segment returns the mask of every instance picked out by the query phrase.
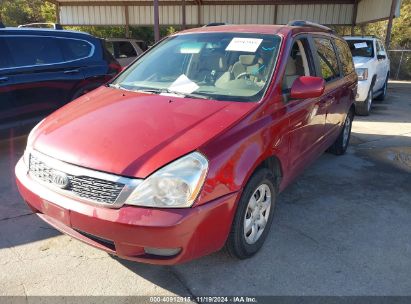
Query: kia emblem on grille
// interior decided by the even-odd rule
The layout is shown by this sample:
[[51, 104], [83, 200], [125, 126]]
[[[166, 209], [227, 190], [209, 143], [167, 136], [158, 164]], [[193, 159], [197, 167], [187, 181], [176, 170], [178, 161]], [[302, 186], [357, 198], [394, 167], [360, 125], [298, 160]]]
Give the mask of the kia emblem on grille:
[[56, 186], [62, 189], [66, 189], [69, 186], [70, 182], [68, 176], [64, 173], [59, 171], [53, 170], [51, 173], [51, 182]]

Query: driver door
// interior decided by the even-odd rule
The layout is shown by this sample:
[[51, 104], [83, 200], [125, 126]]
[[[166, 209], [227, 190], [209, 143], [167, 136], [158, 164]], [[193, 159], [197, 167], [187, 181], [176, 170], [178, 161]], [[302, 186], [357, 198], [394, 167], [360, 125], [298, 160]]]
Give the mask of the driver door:
[[288, 162], [288, 166], [293, 177], [299, 174], [310, 162], [316, 158], [319, 148], [319, 144], [324, 135], [326, 109], [321, 98], [295, 99], [290, 99], [290, 95], [291, 87], [295, 79], [301, 76], [316, 76], [315, 70], [315, 66], [308, 37], [302, 37], [294, 41], [288, 57], [282, 85], [284, 99], [286, 103], [286, 109], [289, 114], [290, 132], [290, 150]]

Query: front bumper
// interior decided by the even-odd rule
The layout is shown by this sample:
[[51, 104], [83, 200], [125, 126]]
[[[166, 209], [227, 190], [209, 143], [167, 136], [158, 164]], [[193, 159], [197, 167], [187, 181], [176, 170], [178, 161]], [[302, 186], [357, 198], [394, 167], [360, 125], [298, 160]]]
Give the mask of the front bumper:
[[371, 80], [369, 79], [365, 80], [358, 81], [357, 92], [356, 99], [356, 103], [362, 103], [366, 101], [371, 84]]
[[[128, 206], [124, 206], [118, 209], [111, 209], [87, 204], [57, 193], [33, 180], [28, 174], [26, 166], [21, 158], [15, 169], [18, 188], [22, 196], [31, 209], [42, 219], [60, 231], [93, 246], [126, 259], [155, 264], [177, 264], [209, 254], [222, 248], [228, 235], [231, 225], [239, 192], [229, 194], [203, 205], [191, 208], [181, 209], [163, 209]], [[180, 248], [180, 252], [176, 255], [167, 257], [149, 254], [145, 254], [144, 248], [150, 248], [171, 249]]]

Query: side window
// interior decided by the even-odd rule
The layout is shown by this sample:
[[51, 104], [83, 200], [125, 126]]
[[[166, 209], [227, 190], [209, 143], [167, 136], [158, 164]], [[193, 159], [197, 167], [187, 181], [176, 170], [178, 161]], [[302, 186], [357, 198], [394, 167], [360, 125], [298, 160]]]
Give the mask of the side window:
[[377, 46], [376, 48], [377, 52], [377, 56], [379, 54], [385, 54], [385, 49], [383, 43], [381, 41], [377, 40], [376, 42]]
[[148, 48], [146, 43], [142, 41], [136, 41], [137, 45], [141, 48], [142, 51], [146, 51], [147, 49]]
[[114, 57], [116, 58], [115, 49], [114, 43], [109, 41], [105, 41], [105, 47], [110, 54]]
[[285, 72], [283, 77], [282, 88], [283, 94], [289, 94], [293, 83], [298, 77], [303, 76], [307, 76], [312, 75], [312, 62], [311, 58], [307, 39], [303, 38], [295, 41], [293, 45], [290, 53], [288, 57]]
[[92, 46], [87, 42], [83, 40], [69, 39], [60, 39], [64, 57], [66, 61], [82, 59], [82, 58], [86, 58], [90, 56], [92, 50]]
[[19, 36], [11, 37], [6, 40], [6, 44], [7, 44], [10, 50], [12, 50], [11, 55], [13, 61], [16, 67], [30, 66], [34, 66], [47, 64], [60, 63], [64, 61], [63, 55], [59, 46], [57, 39], [50, 37], [37, 37]]
[[340, 60], [342, 64], [343, 72], [344, 76], [351, 74], [355, 70], [350, 49], [349, 48], [347, 43], [339, 39], [335, 39], [335, 44], [337, 48]]
[[119, 58], [123, 58], [136, 57], [137, 55], [137, 54], [134, 48], [130, 42], [126, 41], [122, 41], [118, 43], [119, 51]]
[[386, 51], [384, 45], [381, 41], [379, 41], [380, 45], [381, 51], [385, 53]]
[[378, 55], [381, 51], [381, 47], [379, 42], [377, 39], [376, 44], [376, 52]]
[[9, 55], [10, 55], [8, 50], [3, 39], [0, 39], [0, 54], [2, 54], [0, 57], [0, 69], [4, 68], [11, 67], [11, 64]]
[[319, 61], [321, 71], [320, 71], [323, 78], [327, 82], [339, 77], [340, 75], [337, 58], [332, 44], [330, 39], [325, 38], [314, 38], [314, 42], [317, 49], [317, 53]]

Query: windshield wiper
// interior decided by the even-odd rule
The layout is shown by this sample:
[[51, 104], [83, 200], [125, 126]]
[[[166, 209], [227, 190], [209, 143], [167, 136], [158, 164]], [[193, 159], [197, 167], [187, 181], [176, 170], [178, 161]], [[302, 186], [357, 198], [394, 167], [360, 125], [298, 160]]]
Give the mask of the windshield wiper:
[[122, 87], [118, 84], [117, 84], [110, 83], [105, 85], [108, 87], [118, 89], [125, 89]]
[[137, 91], [151, 93], [158, 94], [165, 93], [178, 95], [190, 98], [205, 99], [211, 99], [210, 97], [202, 95], [203, 94], [188, 93], [180, 92], [171, 90], [167, 88], [149, 88], [145, 89], [139, 89], [135, 91]]

